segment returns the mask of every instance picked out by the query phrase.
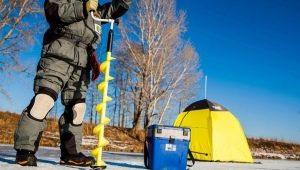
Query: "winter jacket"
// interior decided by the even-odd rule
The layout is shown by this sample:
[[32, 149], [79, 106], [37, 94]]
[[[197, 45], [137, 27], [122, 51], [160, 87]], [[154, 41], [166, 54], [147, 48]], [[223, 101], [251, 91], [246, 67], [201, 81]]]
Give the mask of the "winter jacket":
[[[44, 7], [45, 15], [50, 27], [46, 32], [44, 36], [42, 55], [44, 57], [50, 56], [60, 58], [69, 62], [70, 64], [74, 64], [79, 66], [86, 67], [88, 60], [88, 56], [87, 47], [95, 49], [99, 43], [101, 36], [101, 23], [97, 22], [92, 19], [91, 14], [86, 11], [85, 1], [77, 0], [45, 0]], [[100, 15], [100, 18], [110, 18], [115, 19], [121, 16], [128, 10], [131, 0], [112, 0], [112, 2], [103, 5], [99, 5], [97, 10]]]

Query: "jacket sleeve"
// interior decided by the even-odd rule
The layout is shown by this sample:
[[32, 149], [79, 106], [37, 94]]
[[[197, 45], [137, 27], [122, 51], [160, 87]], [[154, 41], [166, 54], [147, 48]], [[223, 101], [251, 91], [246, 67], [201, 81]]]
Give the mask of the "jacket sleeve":
[[85, 18], [84, 4], [82, 1], [76, 0], [71, 1], [69, 0], [45, 0], [44, 7], [46, 18], [50, 25], [54, 24], [58, 24], [65, 23], [67, 24], [75, 22], [81, 20]]
[[120, 17], [126, 13], [129, 8], [129, 7], [132, 2], [132, 0], [112, 0], [112, 2], [110, 3], [106, 3], [101, 6], [98, 7], [98, 11], [101, 16], [101, 18], [106, 19], [115, 19]]

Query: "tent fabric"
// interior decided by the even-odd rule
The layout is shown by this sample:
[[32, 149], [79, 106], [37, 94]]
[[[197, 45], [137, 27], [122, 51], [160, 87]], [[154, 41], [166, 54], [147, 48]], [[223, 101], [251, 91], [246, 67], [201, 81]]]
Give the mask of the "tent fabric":
[[193, 155], [196, 160], [213, 161], [236, 162], [242, 162], [253, 163], [253, 160], [251, 154], [245, 135], [241, 126], [237, 118], [228, 110], [224, 107], [214, 102], [207, 100], [201, 100], [194, 103], [187, 107], [184, 111], [180, 113], [175, 121], [174, 126], [185, 127], [191, 128], [191, 138], [190, 149]]
[[202, 100], [201, 100], [193, 103], [187, 107], [184, 111], [185, 112], [192, 110], [195, 110], [208, 109], [212, 111], [227, 111], [227, 110], [224, 106], [220, 105], [217, 103], [210, 101], [206, 99]]

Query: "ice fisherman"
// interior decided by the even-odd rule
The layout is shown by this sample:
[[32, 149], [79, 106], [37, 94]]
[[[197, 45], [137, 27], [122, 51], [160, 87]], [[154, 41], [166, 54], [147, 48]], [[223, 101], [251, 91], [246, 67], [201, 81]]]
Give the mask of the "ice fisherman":
[[94, 51], [99, 43], [101, 36], [101, 23], [94, 21], [91, 16], [90, 12], [94, 11], [98, 13], [100, 18], [106, 19], [110, 18], [115, 19], [125, 14], [131, 4], [131, 0], [113, 0], [102, 5], [98, 5], [98, 0], [45, 0], [44, 5], [45, 15], [50, 27], [44, 34], [43, 45], [41, 56], [34, 81], [34, 92], [35, 94], [30, 103], [23, 111], [15, 131], [14, 140], [14, 147], [16, 151], [16, 163], [25, 166], [37, 166], [37, 159], [35, 156], [46, 122], [46, 117], [61, 91], [61, 99], [65, 109], [59, 120], [60, 144], [61, 151], [60, 164], [74, 165], [79, 166], [89, 166], [94, 164], [94, 158], [81, 153], [80, 148], [82, 140], [82, 124], [86, 108], [85, 100], [87, 88], [90, 81], [90, 72], [92, 69], [92, 79], [95, 80], [99, 74], [99, 68]]

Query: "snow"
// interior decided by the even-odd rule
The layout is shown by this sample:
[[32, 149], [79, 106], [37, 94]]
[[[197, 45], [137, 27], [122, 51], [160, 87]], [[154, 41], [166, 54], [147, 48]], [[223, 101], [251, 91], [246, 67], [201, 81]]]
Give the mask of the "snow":
[[260, 156], [271, 157], [275, 157], [285, 160], [286, 158], [286, 156], [282, 154], [272, 153], [258, 152], [257, 152], [253, 155]]
[[97, 141], [98, 141], [96, 137], [94, 136], [84, 136], [82, 139], [82, 145], [96, 146], [97, 145]]
[[[0, 169], [11, 170], [18, 170], [22, 168], [22, 170], [60, 170], [77, 170], [75, 169], [85, 170], [92, 169], [88, 167], [87, 168], [77, 167], [71, 167], [63, 166], [58, 164], [60, 153], [59, 148], [41, 147], [37, 153], [38, 163], [38, 167], [22, 167], [18, 165], [14, 164], [15, 156], [15, 152], [12, 145], [6, 145], [2, 144], [0, 147]], [[198, 162], [189, 170], [201, 170], [199, 169], [208, 170], [246, 170], [300, 170], [300, 161], [276, 160], [254, 160], [257, 162], [261, 162], [261, 164], [253, 164], [231, 163], [226, 163], [204, 162]], [[103, 152], [103, 159], [107, 165], [107, 170], [133, 170], [144, 169], [143, 159], [143, 155], [138, 153], [129, 153], [107, 152]], [[84, 151], [85, 154], [89, 154], [88, 151]]]
[[[128, 143], [122, 141], [112, 140], [107, 139], [109, 143], [109, 146], [113, 148], [117, 148], [118, 149], [123, 150], [128, 148]], [[82, 145], [91, 146], [97, 146], [98, 140], [95, 136], [83, 136], [82, 141]]]

